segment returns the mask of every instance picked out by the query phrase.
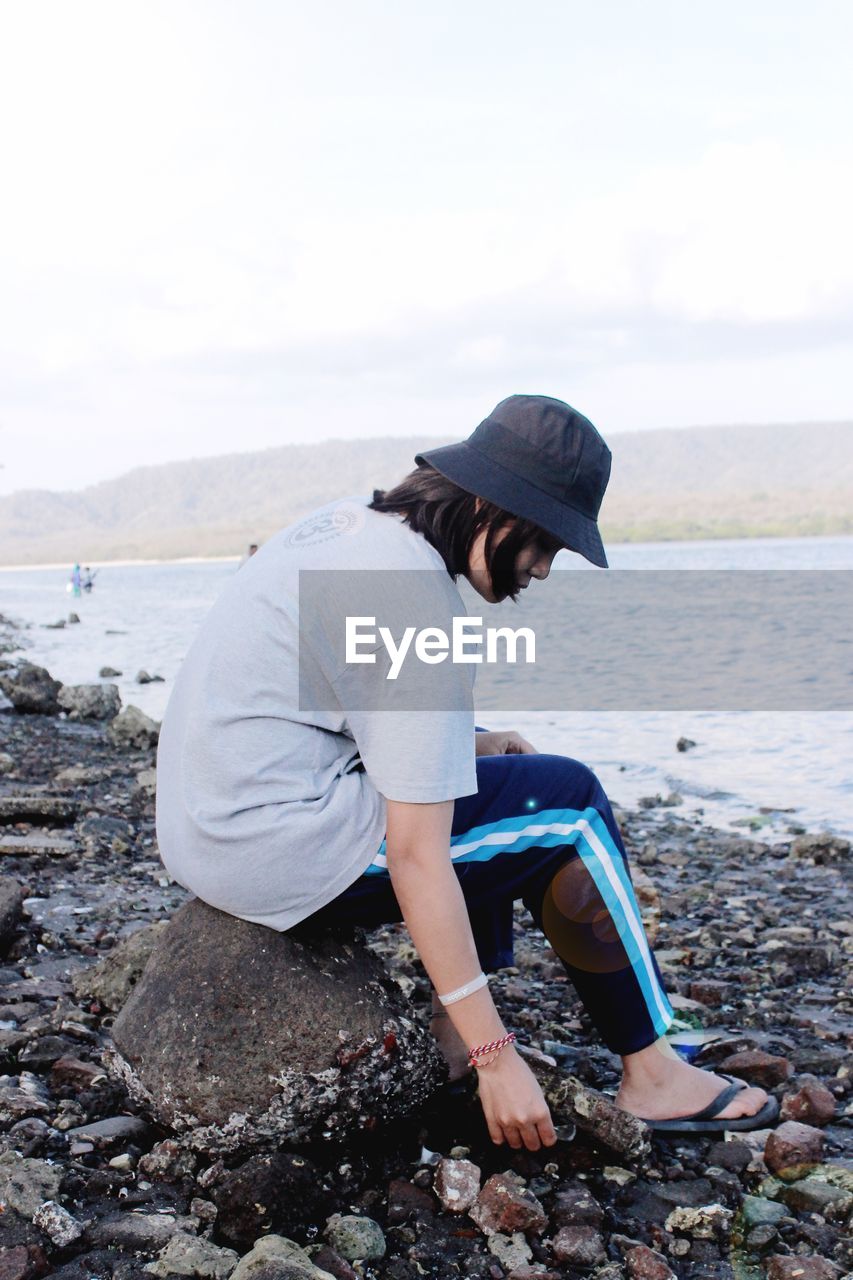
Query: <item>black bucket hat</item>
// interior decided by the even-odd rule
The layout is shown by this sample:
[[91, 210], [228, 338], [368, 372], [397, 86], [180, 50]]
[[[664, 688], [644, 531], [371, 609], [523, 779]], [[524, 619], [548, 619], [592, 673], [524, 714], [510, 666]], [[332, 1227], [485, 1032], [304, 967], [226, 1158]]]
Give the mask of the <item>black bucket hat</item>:
[[597, 566], [607, 567], [607, 560], [597, 524], [598, 512], [610, 477], [611, 453], [593, 424], [563, 401], [544, 396], [512, 395], [500, 403], [466, 440], [416, 455], [415, 462], [428, 464], [465, 490], [499, 506], [515, 516], [531, 520]]

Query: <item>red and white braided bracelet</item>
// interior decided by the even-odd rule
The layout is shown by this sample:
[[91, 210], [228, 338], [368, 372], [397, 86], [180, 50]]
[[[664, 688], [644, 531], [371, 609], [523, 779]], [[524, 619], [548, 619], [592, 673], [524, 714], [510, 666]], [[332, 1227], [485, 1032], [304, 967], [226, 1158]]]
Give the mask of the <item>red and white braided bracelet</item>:
[[483, 1065], [480, 1060], [484, 1057], [489, 1057], [489, 1062], [493, 1060], [503, 1049], [516, 1040], [516, 1033], [512, 1032], [501, 1038], [476, 1047], [469, 1050], [468, 1061], [469, 1065], [476, 1068]]

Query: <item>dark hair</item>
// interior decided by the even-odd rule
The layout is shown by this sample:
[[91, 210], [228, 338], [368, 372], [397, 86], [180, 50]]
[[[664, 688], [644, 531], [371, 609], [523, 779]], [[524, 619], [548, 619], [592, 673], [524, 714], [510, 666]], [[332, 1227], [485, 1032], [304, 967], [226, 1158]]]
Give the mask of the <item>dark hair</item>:
[[[389, 491], [375, 489], [369, 508], [376, 511], [400, 513], [412, 529], [421, 534], [442, 556], [450, 576], [454, 579], [468, 571], [470, 550], [477, 535], [484, 528], [488, 530], [484, 550], [484, 557], [494, 594], [499, 601], [507, 597], [516, 600], [520, 588], [515, 575], [515, 560], [520, 551], [533, 541], [547, 547], [561, 546], [557, 539], [534, 522], [513, 515], [483, 498], [477, 508], [477, 496], [461, 488], [430, 465], [422, 463]], [[505, 538], [496, 544], [497, 533], [513, 521], [513, 526]]]

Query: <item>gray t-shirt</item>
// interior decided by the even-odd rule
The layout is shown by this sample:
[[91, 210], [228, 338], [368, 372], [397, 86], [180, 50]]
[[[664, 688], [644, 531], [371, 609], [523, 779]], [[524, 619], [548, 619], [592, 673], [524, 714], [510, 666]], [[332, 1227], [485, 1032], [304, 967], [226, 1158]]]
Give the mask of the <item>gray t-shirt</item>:
[[376, 664], [343, 663], [336, 629], [343, 608], [359, 597], [352, 584], [376, 578], [330, 573], [328, 591], [308, 593], [310, 616], [300, 616], [300, 570], [399, 570], [382, 578], [383, 591], [396, 593], [392, 613], [405, 616], [409, 597], [419, 620], [427, 617], [450, 633], [453, 618], [468, 612], [438, 552], [398, 516], [368, 510], [364, 496], [331, 503], [274, 536], [235, 574], [208, 615], [181, 668], [163, 720], [158, 753], [157, 834], [162, 860], [172, 876], [200, 898], [236, 916], [284, 931], [317, 910], [354, 882], [373, 860], [385, 833], [386, 799], [429, 804], [477, 793], [472, 666], [444, 662], [441, 670], [441, 709], [412, 709], [402, 686], [388, 684], [386, 655], [376, 647]]

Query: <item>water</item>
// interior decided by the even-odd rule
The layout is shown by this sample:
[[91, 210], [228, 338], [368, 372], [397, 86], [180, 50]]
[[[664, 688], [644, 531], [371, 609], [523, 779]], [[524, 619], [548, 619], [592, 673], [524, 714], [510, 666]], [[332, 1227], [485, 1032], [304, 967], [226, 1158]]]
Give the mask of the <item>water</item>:
[[[480, 717], [492, 728], [516, 728], [539, 749], [580, 757], [597, 771], [613, 800], [630, 807], [642, 796], [679, 791], [684, 801], [673, 813], [703, 812], [706, 821], [725, 827], [752, 820], [765, 840], [785, 837], [791, 824], [853, 836], [853, 716], [849, 713], [537, 713], [516, 714], [513, 723], [494, 723], [494, 717]], [[124, 672], [116, 679], [124, 704], [132, 703], [156, 718], [162, 717], [170, 689], [188, 645], [221, 588], [239, 568], [237, 560], [220, 562], [108, 565], [99, 570], [94, 591], [75, 599], [66, 592], [67, 569], [0, 570], [0, 612], [29, 625], [23, 633], [28, 657], [68, 684], [97, 682], [99, 669], [106, 664]], [[608, 553], [613, 568], [626, 569], [853, 569], [853, 537], [838, 538], [766, 539], [614, 546]], [[44, 626], [66, 617], [71, 609], [79, 614], [82, 624], [49, 631]], [[164, 677], [163, 684], [137, 685], [134, 678], [140, 668]], [[570, 556], [558, 558], [557, 566], [585, 572], [585, 562]], [[680, 754], [674, 745], [681, 735], [696, 740], [697, 747]]]

